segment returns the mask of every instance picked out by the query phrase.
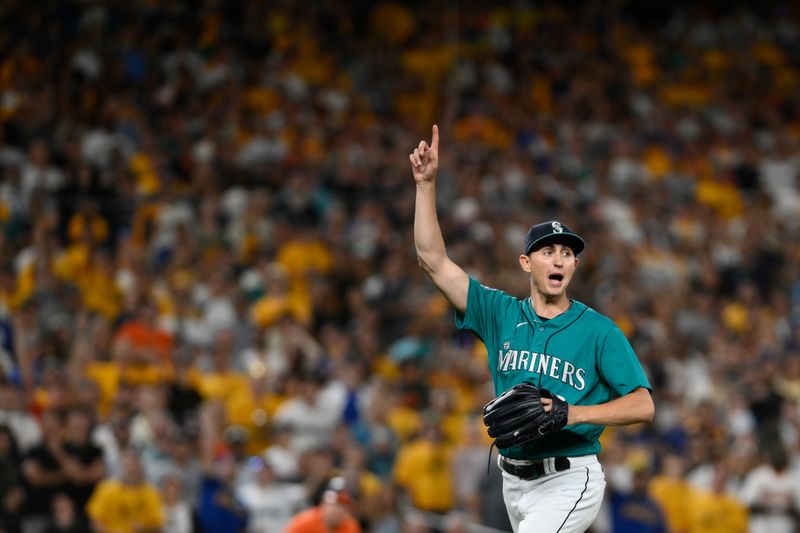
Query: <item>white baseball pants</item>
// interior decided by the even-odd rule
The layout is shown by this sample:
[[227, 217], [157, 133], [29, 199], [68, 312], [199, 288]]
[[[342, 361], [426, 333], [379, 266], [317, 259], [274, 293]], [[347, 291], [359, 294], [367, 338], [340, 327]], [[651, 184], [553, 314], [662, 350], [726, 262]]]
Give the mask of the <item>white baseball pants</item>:
[[503, 496], [514, 533], [584, 533], [593, 523], [601, 507], [606, 483], [603, 471], [596, 455], [585, 456], [570, 458], [570, 468], [564, 471], [548, 474], [533, 480], [524, 480], [503, 471]]

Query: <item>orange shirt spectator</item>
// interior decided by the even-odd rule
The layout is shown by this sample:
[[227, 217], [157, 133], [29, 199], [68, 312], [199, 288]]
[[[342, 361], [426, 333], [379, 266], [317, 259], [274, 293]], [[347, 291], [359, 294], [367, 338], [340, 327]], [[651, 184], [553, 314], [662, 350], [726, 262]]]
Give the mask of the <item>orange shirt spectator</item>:
[[343, 478], [334, 478], [329, 484], [329, 488], [325, 492], [319, 506], [301, 512], [292, 519], [285, 530], [285, 533], [317, 533], [321, 532], [338, 533], [360, 533], [361, 529], [358, 523], [350, 513], [354, 501], [350, 493], [345, 487], [345, 482]]
[[166, 361], [170, 359], [173, 343], [172, 336], [156, 328], [156, 309], [151, 303], [144, 303], [139, 307], [136, 318], [126, 321], [119, 329], [116, 335], [116, 340], [128, 340], [138, 355], [147, 357], [152, 354], [156, 355], [159, 360]]

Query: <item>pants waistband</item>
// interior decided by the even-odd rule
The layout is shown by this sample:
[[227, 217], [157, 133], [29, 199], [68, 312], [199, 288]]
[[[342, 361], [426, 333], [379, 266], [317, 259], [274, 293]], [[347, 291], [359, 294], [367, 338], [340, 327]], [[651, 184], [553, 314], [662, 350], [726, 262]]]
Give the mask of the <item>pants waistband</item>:
[[523, 480], [532, 480], [547, 475], [567, 470], [570, 468], [590, 465], [598, 463], [597, 455], [585, 455], [587, 456], [569, 457], [556, 457], [530, 461], [526, 461], [509, 459], [503, 456], [499, 456], [498, 464], [502, 470]]

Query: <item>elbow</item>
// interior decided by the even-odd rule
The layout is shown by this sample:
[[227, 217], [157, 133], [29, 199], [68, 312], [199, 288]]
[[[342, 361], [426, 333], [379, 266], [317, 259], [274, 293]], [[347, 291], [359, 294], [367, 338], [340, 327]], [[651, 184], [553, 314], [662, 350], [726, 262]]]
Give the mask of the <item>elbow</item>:
[[417, 261], [418, 265], [424, 272], [429, 273], [430, 273], [430, 268], [429, 266], [422, 257], [422, 256], [418, 254], [417, 257]]
[[431, 275], [436, 272], [436, 268], [430, 258], [426, 259], [423, 254], [417, 253], [417, 261], [419, 266], [426, 274]]
[[646, 399], [643, 403], [643, 409], [642, 422], [649, 423], [653, 421], [655, 416], [655, 405], [650, 392], [645, 389], [643, 389], [645, 393]]

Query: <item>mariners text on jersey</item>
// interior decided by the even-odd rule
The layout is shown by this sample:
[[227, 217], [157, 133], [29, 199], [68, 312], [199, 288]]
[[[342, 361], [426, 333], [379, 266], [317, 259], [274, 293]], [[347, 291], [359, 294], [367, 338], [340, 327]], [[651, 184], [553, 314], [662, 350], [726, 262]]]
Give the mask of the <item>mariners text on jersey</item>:
[[498, 350], [498, 357], [497, 372], [504, 372], [514, 371], [535, 373], [557, 379], [579, 391], [583, 390], [586, 386], [585, 378], [586, 372], [585, 368], [578, 367], [561, 357], [525, 350], [506, 349], [505, 354], [503, 350]]

